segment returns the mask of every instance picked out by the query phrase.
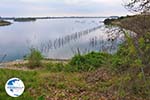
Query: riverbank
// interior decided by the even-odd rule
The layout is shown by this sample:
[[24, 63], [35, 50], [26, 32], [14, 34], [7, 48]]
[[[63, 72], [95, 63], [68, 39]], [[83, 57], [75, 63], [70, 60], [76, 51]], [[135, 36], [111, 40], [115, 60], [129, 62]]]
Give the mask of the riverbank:
[[[32, 69], [28, 68], [28, 60], [15, 60], [17, 61], [13, 61], [1, 63], [1, 68], [6, 69], [18, 70], [22, 70], [27, 71], [34, 70], [36, 69]], [[71, 60], [67, 59], [45, 59], [41, 61], [43, 65], [44, 64], [53, 63], [55, 64], [60, 63], [66, 64]]]
[[143, 34], [149, 32], [150, 32], [150, 15], [135, 15], [131, 16], [128, 16], [120, 17], [116, 19], [107, 19], [104, 21], [105, 25], [113, 25], [118, 26], [125, 29], [132, 31], [138, 34]]
[[6, 26], [11, 24], [12, 23], [7, 21], [1, 20], [0, 21], [0, 26]]
[[[23, 94], [19, 98], [18, 96], [18, 100], [22, 100], [26, 99], [33, 100], [73, 100], [73, 99], [77, 100], [81, 99], [82, 100], [122, 100], [122, 98], [126, 100], [146, 100], [147, 96], [140, 93], [146, 93], [145, 92], [143, 85], [143, 81], [134, 76], [134, 77], [130, 76], [130, 74], [133, 75], [132, 71], [136, 71], [134, 67], [129, 68], [125, 69], [126, 65], [125, 61], [126, 57], [118, 55], [113, 55], [105, 53], [93, 52], [90, 53], [85, 55], [77, 55], [68, 61], [58, 61], [44, 60], [40, 61], [42, 62], [41, 66], [30, 69], [29, 65], [27, 60], [10, 62], [5, 64], [6, 66], [5, 67], [0, 69], [0, 80], [1, 78], [0, 85], [0, 99], [5, 100], [7, 97], [7, 99], [11, 99], [11, 97], [10, 97], [6, 94], [4, 89], [5, 83], [9, 78], [16, 77], [20, 78], [24, 83], [26, 88]], [[141, 92], [139, 93], [136, 89], [131, 89], [133, 88], [138, 88]], [[124, 48], [126, 49], [121, 49], [121, 51], [124, 52], [123, 50], [128, 50], [128, 48]], [[132, 83], [135, 81], [132, 81], [136, 79], [136, 83]], [[139, 65], [134, 63], [134, 66]], [[131, 63], [130, 67], [133, 64], [130, 62]], [[128, 84], [128, 86], [125, 85]], [[131, 61], [132, 59], [129, 60]], [[138, 96], [140, 95], [141, 97]]]

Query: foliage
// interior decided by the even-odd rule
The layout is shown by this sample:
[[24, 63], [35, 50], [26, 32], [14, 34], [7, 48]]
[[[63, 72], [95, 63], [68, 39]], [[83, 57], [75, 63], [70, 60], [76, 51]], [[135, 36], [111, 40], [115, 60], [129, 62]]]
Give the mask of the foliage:
[[28, 65], [30, 68], [34, 68], [42, 66], [41, 65], [41, 61], [43, 58], [43, 57], [40, 51], [36, 50], [35, 48], [31, 48], [30, 51], [31, 51], [28, 57], [28, 61], [29, 61]]
[[[145, 66], [147, 63], [149, 66], [150, 55], [149, 57], [150, 49], [150, 44], [145, 42], [148, 41], [149, 41], [150, 35], [148, 34], [147, 34], [143, 37], [139, 38], [138, 42], [139, 46], [138, 46], [139, 48], [137, 49], [136, 45], [135, 47], [135, 43], [134, 39], [131, 39], [133, 38], [126, 35], [126, 42], [120, 45], [120, 46], [116, 54], [113, 55], [111, 63], [113, 64], [111, 65], [115, 67], [116, 65], [116, 68], [121, 67], [119, 68], [124, 69], [123, 66], [124, 64], [126, 67], [137, 66], [142, 66], [142, 63], [145, 62]], [[138, 55], [141, 53], [143, 55]]]
[[106, 53], [95, 52], [91, 52], [91, 53], [84, 55], [80, 56], [82, 55], [75, 55], [71, 60], [69, 64], [73, 67], [77, 67], [77, 70], [80, 71], [88, 71], [99, 68], [99, 67], [103, 67], [101, 66], [107, 62], [107, 60], [112, 56], [110, 54]]
[[[137, 95], [141, 96], [142, 94], [143, 98], [148, 98], [150, 94], [150, 90], [149, 92], [150, 87], [149, 80], [148, 80], [150, 77], [148, 76], [150, 72], [146, 70], [149, 70], [150, 62], [150, 44], [149, 39], [150, 41], [150, 34], [148, 33], [146, 33], [146, 34], [140, 37], [135, 41], [133, 38], [129, 37], [126, 34], [126, 42], [120, 46], [120, 47], [116, 55], [116, 57], [112, 64], [118, 67], [114, 67], [116, 68], [118, 72], [124, 72], [125, 75], [129, 75], [127, 76], [130, 77], [130, 80], [124, 80], [125, 84], [123, 84], [121, 83], [124, 88], [124, 90], [130, 92], [130, 94]], [[128, 87], [124, 86], [127, 84], [128, 84]], [[137, 40], [137, 44], [136, 42]], [[125, 78], [124, 76], [123, 78]]]
[[148, 0], [128, 0], [126, 4], [125, 3], [125, 7], [131, 11], [138, 12], [149, 12], [150, 10], [150, 6], [149, 8], [150, 4], [150, 1]]
[[133, 44], [133, 39], [126, 34], [125, 33], [126, 38], [126, 42], [120, 45], [120, 46], [116, 54], [114, 54], [111, 61], [112, 65], [112, 68], [118, 69], [116, 70], [121, 72], [127, 69], [133, 64], [135, 64], [135, 60], [137, 59], [137, 53]]
[[44, 65], [47, 68], [45, 69], [53, 72], [62, 72], [60, 71], [68, 72], [76, 72], [87, 71], [91, 71], [97, 69], [106, 65], [109, 64], [109, 60], [111, 59], [112, 55], [107, 53], [93, 52], [83, 55], [76, 55], [69, 61], [70, 62], [66, 64], [60, 63], [54, 63], [50, 62]]
[[150, 54], [149, 56], [150, 52], [150, 33], [148, 33], [143, 36], [144, 37], [139, 38], [138, 43], [139, 43], [139, 47], [141, 55], [141, 59], [143, 63], [145, 66], [149, 66], [150, 64]]

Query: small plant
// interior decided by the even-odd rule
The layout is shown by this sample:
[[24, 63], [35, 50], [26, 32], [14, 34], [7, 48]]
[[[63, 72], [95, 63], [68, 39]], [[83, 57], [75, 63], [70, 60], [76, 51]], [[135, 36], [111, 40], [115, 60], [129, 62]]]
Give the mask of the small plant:
[[30, 51], [30, 53], [28, 57], [28, 62], [29, 60], [28, 65], [31, 69], [32, 68], [40, 67], [41, 65], [41, 61], [43, 58], [43, 57], [40, 51], [36, 50], [35, 48], [31, 48]]

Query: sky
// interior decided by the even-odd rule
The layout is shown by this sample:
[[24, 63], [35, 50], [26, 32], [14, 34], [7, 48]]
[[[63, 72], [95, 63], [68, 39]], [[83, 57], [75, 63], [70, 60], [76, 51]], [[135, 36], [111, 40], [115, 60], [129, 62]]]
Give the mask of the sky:
[[123, 6], [124, 2], [121, 0], [0, 0], [0, 16], [5, 17], [15, 17], [34, 16], [121, 16], [130, 14], [130, 12], [126, 10]]

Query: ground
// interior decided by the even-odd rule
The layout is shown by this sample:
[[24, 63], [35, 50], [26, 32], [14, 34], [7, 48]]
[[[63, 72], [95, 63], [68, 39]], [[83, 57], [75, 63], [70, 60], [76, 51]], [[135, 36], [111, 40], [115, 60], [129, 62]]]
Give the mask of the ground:
[[[25, 86], [25, 92], [20, 97], [16, 98], [15, 97], [15, 100], [25, 100], [23, 99], [30, 100], [36, 100], [34, 99], [43, 100], [121, 100], [119, 95], [118, 92], [117, 86], [119, 85], [119, 82], [122, 77], [117, 75], [114, 73], [109, 69], [102, 67], [96, 70], [88, 72], [63, 72], [65, 71], [58, 72], [54, 72], [50, 71], [43, 67], [36, 69], [32, 69], [32, 70], [24, 66], [26, 62], [25, 60], [25, 62], [15, 63], [16, 62], [7, 63], [8, 65], [3, 68], [0, 69], [0, 80], [1, 78], [0, 85], [0, 100], [14, 100], [14, 99], [14, 98], [9, 97], [6, 93], [4, 88], [5, 86], [6, 81], [10, 78], [15, 77], [19, 78], [24, 82]], [[129, 95], [130, 96], [127, 96], [125, 100], [144, 100], [139, 98], [138, 99]], [[57, 62], [52, 62], [55, 63]]]

